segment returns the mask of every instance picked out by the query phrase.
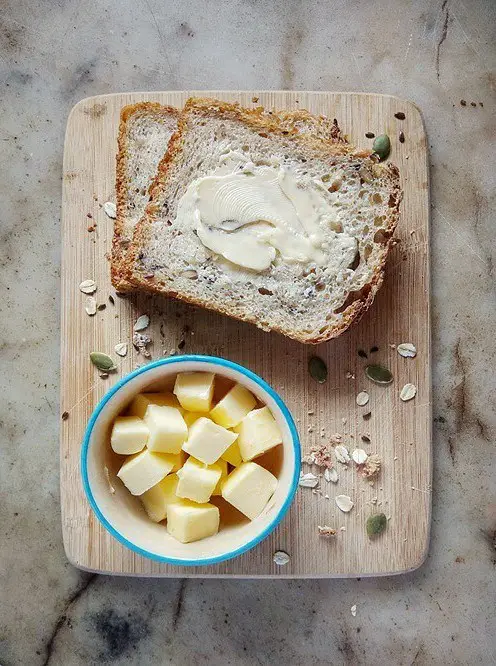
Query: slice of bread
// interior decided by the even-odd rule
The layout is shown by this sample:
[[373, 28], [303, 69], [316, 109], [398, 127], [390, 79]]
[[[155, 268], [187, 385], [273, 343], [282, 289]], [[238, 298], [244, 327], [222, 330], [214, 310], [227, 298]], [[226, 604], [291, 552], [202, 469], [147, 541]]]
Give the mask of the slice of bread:
[[[265, 114], [262, 109], [246, 110], [237, 105], [213, 100], [191, 99], [186, 105], [150, 192], [150, 202], [136, 229], [126, 260], [126, 274], [131, 283], [144, 290], [161, 293], [253, 323], [265, 330], [273, 330], [305, 343], [319, 343], [341, 334], [369, 308], [382, 281], [386, 258], [398, 217], [401, 196], [398, 169], [390, 163], [379, 164], [369, 152], [360, 152], [343, 143], [320, 139], [311, 131], [301, 133], [297, 114]], [[305, 253], [296, 260], [277, 250], [270, 265], [252, 269], [251, 259], [267, 251], [267, 240], [246, 255], [249, 267], [242, 267], [206, 247], [198, 235], [203, 219], [198, 214], [184, 215], [185, 203], [203, 178], [215, 175], [227, 155], [241, 155], [241, 161], [248, 160], [255, 175], [272, 168], [289, 176], [296, 185], [295, 193], [318, 193], [319, 201], [332, 209], [332, 216], [319, 219], [318, 238], [324, 237], [327, 244], [317, 260], [309, 260]], [[247, 226], [238, 228], [231, 218], [215, 233], [237, 234], [236, 250], [246, 251]], [[295, 239], [307, 248], [315, 241], [305, 231], [296, 233]], [[231, 171], [237, 177], [243, 168], [235, 156]], [[254, 220], [255, 234], [261, 225], [273, 230], [280, 227]], [[322, 121], [316, 117], [313, 126], [318, 127]]]
[[170, 139], [176, 128], [180, 112], [174, 108], [156, 103], [144, 102], [124, 107], [121, 112], [118, 141], [116, 191], [117, 205], [117, 215], [114, 225], [114, 234], [112, 248], [111, 272], [114, 285], [118, 291], [128, 291], [130, 286], [121, 276], [121, 267], [126, 258], [127, 249], [132, 238], [135, 226], [142, 216], [149, 198], [148, 190], [156, 174], [158, 165], [166, 150]]

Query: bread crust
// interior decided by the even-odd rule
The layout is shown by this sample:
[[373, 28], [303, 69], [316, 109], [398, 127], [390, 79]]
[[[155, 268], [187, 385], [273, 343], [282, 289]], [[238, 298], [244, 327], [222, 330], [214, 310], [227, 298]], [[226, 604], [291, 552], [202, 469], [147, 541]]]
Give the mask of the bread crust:
[[173, 119], [178, 120], [181, 112], [173, 107], [151, 102], [141, 102], [125, 106], [121, 110], [118, 137], [117, 141], [118, 147], [116, 158], [116, 218], [114, 222], [114, 231], [112, 243], [111, 264], [111, 278], [113, 286], [120, 292], [132, 291], [132, 286], [124, 279], [122, 269], [131, 239], [124, 239], [124, 232], [128, 202], [127, 187], [127, 170], [129, 155], [128, 138], [129, 122], [141, 115], [150, 115], [155, 117], [158, 122]]
[[195, 114], [232, 120], [243, 123], [252, 128], [268, 134], [283, 135], [299, 143], [303, 142], [305, 147], [327, 157], [350, 154], [358, 158], [371, 157], [371, 151], [357, 151], [347, 143], [330, 141], [303, 135], [298, 130], [297, 124], [308, 119], [308, 112], [300, 110], [295, 112], [267, 113], [260, 107], [253, 109], [243, 109], [239, 104], [201, 98], [189, 98], [178, 121], [178, 128], [170, 140], [168, 149], [160, 163], [155, 180], [150, 188], [150, 201], [142, 218], [135, 228], [133, 239], [121, 268], [120, 279], [140, 289], [174, 298], [227, 315], [233, 318], [255, 324], [264, 329], [274, 331], [306, 344], [319, 344], [338, 336], [363, 317], [372, 304], [376, 294], [382, 283], [387, 256], [392, 244], [392, 236], [397, 225], [402, 195], [399, 182], [399, 170], [391, 162], [383, 165], [387, 170], [390, 183], [389, 220], [383, 235], [382, 248], [372, 277], [350, 304], [345, 308], [339, 321], [317, 335], [307, 334], [275, 325], [267, 326], [242, 313], [233, 313], [228, 302], [214, 305], [207, 300], [180, 293], [160, 282], [153, 276], [146, 276], [135, 269], [140, 257], [141, 248], [146, 246], [151, 230], [151, 222], [158, 210], [155, 202], [166, 180], [170, 166], [182, 155], [183, 133], [187, 128], [190, 115]]

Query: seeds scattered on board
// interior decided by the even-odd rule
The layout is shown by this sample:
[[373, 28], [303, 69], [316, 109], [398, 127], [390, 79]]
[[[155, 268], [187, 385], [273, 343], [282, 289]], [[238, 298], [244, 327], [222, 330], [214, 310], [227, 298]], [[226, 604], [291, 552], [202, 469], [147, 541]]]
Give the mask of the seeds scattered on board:
[[393, 376], [391, 372], [386, 368], [377, 364], [372, 365], [367, 365], [365, 368], [365, 373], [368, 378], [375, 383], [385, 385], [390, 384], [393, 380]]
[[96, 314], [97, 310], [97, 304], [96, 299], [92, 296], [88, 296], [86, 300], [85, 306], [85, 310], [86, 312], [89, 316], [93, 316]]
[[335, 497], [335, 502], [337, 506], [341, 511], [346, 512], [350, 512], [354, 505], [354, 504], [350, 497], [346, 495], [339, 495]]
[[353, 450], [352, 454], [352, 458], [354, 462], [358, 465], [361, 465], [365, 463], [368, 457], [367, 453], [362, 449], [358, 449]]
[[396, 348], [398, 353], [403, 357], [410, 358], [414, 358], [417, 353], [416, 347], [411, 343], [400, 343]]
[[128, 349], [128, 347], [127, 343], [118, 343], [115, 347], [114, 349], [117, 354], [122, 357], [125, 357], [127, 353]]
[[305, 487], [314, 488], [318, 485], [319, 481], [318, 477], [312, 473], [300, 473], [299, 484], [300, 486]]
[[334, 468], [326, 468], [324, 472], [324, 479], [328, 482], [337, 483], [338, 481], [338, 474], [336, 469]]
[[408, 401], [412, 399], [416, 396], [417, 390], [416, 386], [410, 383], [408, 383], [402, 387], [400, 394], [400, 399], [403, 401]]
[[149, 316], [146, 314], [139, 316], [134, 325], [134, 331], [140, 331], [145, 329], [149, 326], [150, 320]]
[[100, 352], [90, 352], [90, 358], [91, 362], [100, 370], [104, 372], [108, 372], [117, 369], [111, 357], [104, 353]]
[[116, 214], [116, 204], [113, 202], [108, 201], [104, 203], [103, 207], [104, 211], [108, 217], [112, 219], [116, 219], [117, 215]]
[[386, 133], [375, 138], [372, 148], [374, 152], [378, 155], [381, 161], [386, 160], [390, 153], [391, 147], [389, 136]]
[[290, 559], [290, 556], [284, 551], [276, 551], [273, 556], [273, 560], [276, 565], [279, 566], [283, 566], [289, 563]]
[[319, 536], [328, 537], [334, 536], [336, 534], [336, 530], [326, 525], [322, 526], [318, 526], [318, 532]]
[[358, 394], [356, 398], [356, 402], [358, 406], [365, 406], [369, 401], [369, 394], [365, 391], [363, 391]]
[[82, 293], [88, 294], [92, 294], [97, 290], [97, 286], [94, 280], [88, 279], [80, 283], [79, 288]]
[[324, 383], [327, 379], [328, 372], [327, 367], [324, 361], [320, 357], [314, 356], [309, 359], [308, 364], [309, 373], [313, 379], [319, 383]]
[[336, 458], [339, 462], [343, 464], [347, 464], [349, 463], [351, 459], [347, 448], [343, 445], [337, 445], [334, 450]]
[[386, 529], [387, 525], [387, 519], [384, 513], [379, 513], [381, 514], [376, 514], [369, 517], [366, 522], [366, 527], [367, 535], [371, 538], [380, 534]]

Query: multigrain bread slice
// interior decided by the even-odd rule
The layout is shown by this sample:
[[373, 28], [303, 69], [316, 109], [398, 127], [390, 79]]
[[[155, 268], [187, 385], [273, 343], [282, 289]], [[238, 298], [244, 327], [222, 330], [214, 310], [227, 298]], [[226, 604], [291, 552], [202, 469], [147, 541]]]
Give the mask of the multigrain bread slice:
[[[265, 330], [273, 330], [305, 343], [319, 343], [341, 334], [369, 308], [383, 280], [384, 265], [397, 221], [401, 196], [398, 169], [390, 163], [380, 164], [368, 151], [356, 151], [346, 145], [316, 138], [311, 132], [302, 133], [286, 117], [212, 100], [190, 99], [186, 105], [150, 192], [150, 203], [137, 226], [126, 262], [128, 279], [140, 289], [164, 294], [253, 323]], [[293, 215], [287, 205], [288, 199], [302, 228], [285, 226], [273, 211], [251, 220], [252, 209], [240, 211], [238, 222], [228, 212], [240, 209], [239, 198], [263, 207], [274, 195], [288, 219]], [[310, 222], [297, 212], [300, 194], [305, 207], [310, 199], [323, 214]], [[223, 253], [216, 242], [229, 236], [229, 252]], [[217, 208], [209, 204], [207, 193], [213, 188]], [[277, 183], [285, 183], [286, 195], [276, 192]], [[257, 191], [258, 183], [270, 182], [270, 189]], [[225, 194], [223, 176], [227, 176], [231, 190]], [[248, 266], [239, 266], [239, 251], [242, 255]], [[214, 209], [224, 220], [212, 218]], [[265, 261], [275, 245], [272, 261]], [[290, 248], [280, 249], [279, 239]], [[293, 199], [286, 194], [290, 183]], [[212, 232], [217, 240], [212, 245]]]
[[124, 107], [121, 111], [118, 142], [116, 185], [117, 215], [114, 225], [114, 234], [112, 248], [111, 271], [114, 286], [119, 291], [129, 291], [130, 285], [121, 276], [121, 269], [136, 225], [143, 215], [148, 199], [148, 190], [156, 174], [158, 165], [166, 150], [170, 139], [177, 126], [180, 111], [172, 107], [149, 102], [143, 102]]

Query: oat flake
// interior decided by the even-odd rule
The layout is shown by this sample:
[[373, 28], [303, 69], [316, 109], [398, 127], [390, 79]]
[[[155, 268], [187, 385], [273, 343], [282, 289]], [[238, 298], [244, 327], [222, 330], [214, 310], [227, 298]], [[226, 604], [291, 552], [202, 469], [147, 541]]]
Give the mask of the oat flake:
[[350, 456], [347, 448], [343, 445], [337, 445], [334, 450], [335, 452], [336, 458], [340, 463], [345, 464], [347, 464], [351, 461]]
[[337, 483], [338, 481], [338, 474], [336, 469], [335, 468], [331, 468], [329, 469], [325, 469], [324, 473], [324, 477], [327, 482]]
[[369, 394], [365, 391], [361, 391], [356, 397], [356, 402], [358, 406], [365, 406], [369, 401]]
[[415, 347], [412, 343], [402, 343], [397, 346], [397, 351], [402, 357], [413, 358], [417, 355], [417, 351]]
[[355, 463], [359, 465], [361, 465], [365, 463], [368, 457], [367, 453], [362, 449], [355, 449], [352, 453], [352, 457]]
[[311, 473], [300, 473], [299, 485], [303, 487], [315, 488], [319, 484], [319, 480], [317, 476]]
[[85, 309], [86, 313], [90, 316], [94, 316], [96, 314], [97, 310], [97, 305], [96, 300], [93, 296], [89, 296], [86, 300]]
[[276, 551], [273, 556], [273, 560], [275, 564], [279, 566], [283, 566], [289, 563], [290, 559], [290, 557], [286, 552], [282, 551]]
[[93, 294], [97, 289], [97, 287], [95, 281], [90, 279], [87, 279], [80, 283], [79, 288], [82, 293], [89, 294]]
[[412, 399], [416, 396], [417, 390], [416, 386], [410, 383], [406, 384], [406, 386], [405, 384], [400, 393], [400, 399], [403, 401], [408, 401]]
[[116, 204], [113, 202], [108, 201], [104, 203], [103, 208], [108, 217], [112, 219], [116, 219], [117, 216], [116, 211]]
[[357, 611], [357, 607], [355, 603], [351, 608], [351, 613], [353, 617], [356, 617]]
[[339, 495], [335, 497], [335, 502], [339, 509], [344, 512], [350, 512], [354, 505], [354, 504], [350, 497], [346, 495]]
[[114, 349], [117, 354], [122, 357], [124, 357], [127, 355], [128, 347], [127, 343], [118, 343], [115, 347]]

